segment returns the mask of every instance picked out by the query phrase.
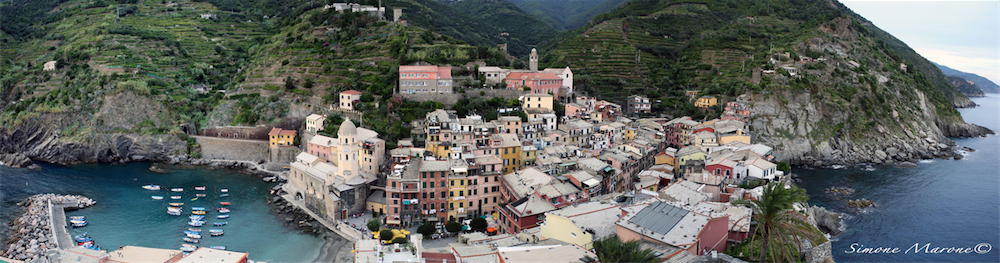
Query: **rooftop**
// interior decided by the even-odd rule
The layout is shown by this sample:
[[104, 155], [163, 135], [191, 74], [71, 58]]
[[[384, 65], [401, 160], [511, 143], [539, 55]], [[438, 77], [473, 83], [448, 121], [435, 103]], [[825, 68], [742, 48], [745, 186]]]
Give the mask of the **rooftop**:
[[610, 235], [615, 234], [615, 222], [620, 218], [621, 210], [619, 206], [613, 203], [591, 202], [587, 202], [565, 207], [558, 210], [548, 212], [548, 214], [564, 217], [570, 219], [577, 227], [584, 228], [588, 228], [594, 230], [594, 239], [600, 239]]
[[347, 91], [340, 92], [340, 94], [359, 95], [363, 93], [362, 92], [355, 90], [347, 90]]
[[112, 260], [122, 262], [166, 262], [171, 258], [183, 252], [179, 250], [165, 249], [131, 246], [126, 246], [121, 249], [113, 251], [116, 253], [109, 253], [109, 260]]
[[233, 262], [241, 262], [246, 260], [248, 253], [213, 249], [204, 247], [200, 247], [195, 251], [189, 254], [177, 262], [178, 263], [212, 262], [226, 263]]
[[316, 114], [312, 114], [306, 117], [307, 120], [311, 120], [315, 121], [325, 119], [326, 117], [322, 115]]
[[574, 245], [556, 245], [552, 246], [536, 246], [526, 247], [522, 246], [498, 248], [497, 253], [504, 262], [545, 262], [549, 263], [566, 262], [584, 262], [582, 259], [586, 257], [597, 258], [597, 255], [590, 251], [581, 247]]

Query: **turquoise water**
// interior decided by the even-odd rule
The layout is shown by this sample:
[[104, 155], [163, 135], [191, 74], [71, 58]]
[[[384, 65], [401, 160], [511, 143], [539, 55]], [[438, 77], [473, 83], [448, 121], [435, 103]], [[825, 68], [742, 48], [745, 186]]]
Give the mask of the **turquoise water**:
[[[837, 262], [1000, 262], [1000, 175], [1000, 137], [993, 135], [988, 137], [955, 139], [956, 144], [976, 149], [961, 160], [924, 160], [914, 169], [900, 169], [889, 166], [876, 166], [876, 172], [857, 169], [840, 169], [794, 170], [800, 175], [811, 198], [810, 203], [848, 213], [846, 231], [833, 239], [833, 256]], [[973, 98], [981, 107], [959, 110], [965, 120], [1000, 132], [1000, 94], [989, 94], [984, 98]], [[987, 253], [925, 253], [927, 244], [932, 251], [934, 247], [977, 248], [988, 249]], [[856, 211], [846, 206], [847, 199], [866, 198], [875, 202], [877, 207], [863, 211]], [[826, 195], [823, 190], [833, 186], [852, 187], [856, 193], [841, 197]], [[900, 248], [898, 253], [857, 253], [861, 247]], [[921, 253], [908, 250], [916, 244]]]
[[[150, 163], [132, 163], [128, 164], [89, 164], [69, 166], [42, 164], [42, 169], [31, 170], [0, 167], [0, 217], [7, 223], [17, 216], [16, 203], [31, 195], [41, 193], [80, 194], [96, 200], [98, 204], [89, 208], [67, 212], [67, 216], [86, 215], [89, 226], [70, 230], [73, 235], [86, 232], [104, 249], [113, 250], [126, 245], [176, 249], [182, 244], [192, 206], [205, 207], [209, 212], [206, 216], [207, 225], [200, 227], [203, 231], [202, 242], [194, 245], [203, 246], [226, 245], [228, 250], [248, 252], [251, 260], [274, 262], [306, 262], [315, 259], [324, 240], [284, 226], [283, 221], [269, 213], [270, 208], [267, 204], [269, 189], [277, 184], [263, 182], [260, 178], [224, 169], [211, 170], [205, 167], [186, 168], [166, 166], [168, 173], [161, 174], [148, 171]], [[181, 217], [166, 215], [166, 208], [170, 202], [184, 202], [184, 213]], [[231, 202], [229, 219], [216, 219], [216, 209], [222, 201]], [[224, 229], [225, 235], [218, 237], [208, 236], [208, 229]], [[140, 187], [147, 184], [158, 184], [163, 188], [159, 191], [144, 190]], [[228, 197], [219, 197], [221, 188], [229, 188]], [[219, 227], [211, 226], [215, 221], [226, 221], [228, 225]], [[196, 193], [203, 193], [208, 196], [192, 201]], [[173, 187], [184, 187], [184, 192], [170, 192]], [[169, 195], [182, 195], [182, 200], [170, 200]], [[207, 186], [206, 191], [196, 191], [193, 186]], [[164, 200], [152, 200], [153, 195], [164, 196]]]

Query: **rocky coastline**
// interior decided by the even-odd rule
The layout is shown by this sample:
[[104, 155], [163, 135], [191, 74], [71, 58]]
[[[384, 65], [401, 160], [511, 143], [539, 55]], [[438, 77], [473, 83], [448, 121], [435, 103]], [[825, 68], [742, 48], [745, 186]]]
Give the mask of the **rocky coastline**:
[[31, 261], [41, 259], [50, 259], [58, 256], [58, 247], [51, 226], [48, 201], [57, 204], [70, 205], [65, 209], [70, 210], [80, 209], [94, 205], [97, 202], [84, 196], [76, 195], [39, 194], [29, 197], [17, 205], [24, 208], [24, 213], [16, 219], [9, 223], [11, 227], [10, 235], [3, 240], [5, 249], [0, 252], [4, 257], [26, 261]]

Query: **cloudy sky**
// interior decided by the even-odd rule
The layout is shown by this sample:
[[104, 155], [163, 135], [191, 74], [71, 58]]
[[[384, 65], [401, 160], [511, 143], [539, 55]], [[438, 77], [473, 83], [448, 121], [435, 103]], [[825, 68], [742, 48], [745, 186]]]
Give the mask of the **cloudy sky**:
[[1000, 84], [1000, 1], [950, 1], [946, 0], [930, 1], [880, 1], [858, 0], [839, 0], [846, 6], [904, 42], [927, 59], [958, 70], [977, 74]]

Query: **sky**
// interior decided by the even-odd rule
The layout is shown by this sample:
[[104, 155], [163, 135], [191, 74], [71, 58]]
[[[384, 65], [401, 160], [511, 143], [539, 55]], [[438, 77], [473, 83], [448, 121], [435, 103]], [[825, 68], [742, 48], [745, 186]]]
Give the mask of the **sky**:
[[927, 59], [960, 71], [974, 73], [1000, 84], [1000, 1], [952, 1], [948, 0], [926, 1], [898, 1], [840, 0], [847, 7], [869, 20], [876, 26], [898, 38]]

